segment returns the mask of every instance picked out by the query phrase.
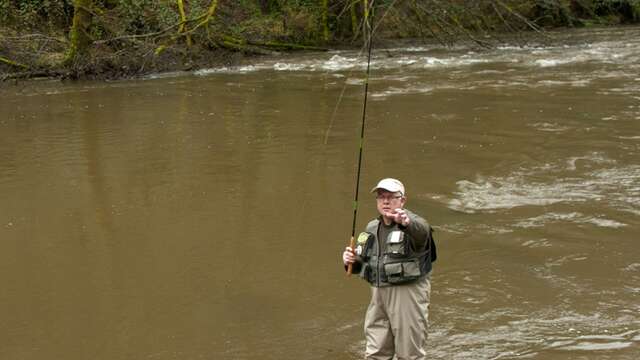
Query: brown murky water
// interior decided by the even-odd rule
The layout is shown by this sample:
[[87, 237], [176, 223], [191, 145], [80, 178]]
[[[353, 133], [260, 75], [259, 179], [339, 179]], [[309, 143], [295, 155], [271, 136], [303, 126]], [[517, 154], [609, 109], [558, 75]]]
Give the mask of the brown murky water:
[[[349, 51], [260, 61], [253, 66], [109, 83], [32, 83], [0, 89], [0, 359], [360, 359], [363, 351], [362, 321], [369, 294], [365, 282], [345, 277], [339, 256], [350, 234], [362, 97], [363, 59]], [[435, 359], [637, 359], [640, 354], [640, 28], [622, 28], [557, 34], [561, 45], [502, 47], [483, 53], [464, 48], [402, 47], [375, 54], [365, 144], [359, 226], [375, 215], [374, 202], [365, 192], [381, 177], [394, 176], [406, 182], [409, 198], [408, 207], [424, 215], [437, 229], [439, 256], [434, 272], [429, 357]]]

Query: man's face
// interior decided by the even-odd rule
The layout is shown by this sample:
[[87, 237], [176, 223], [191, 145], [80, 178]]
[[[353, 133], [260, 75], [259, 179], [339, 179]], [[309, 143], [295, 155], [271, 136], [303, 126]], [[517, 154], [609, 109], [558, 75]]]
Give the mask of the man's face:
[[403, 208], [406, 198], [402, 196], [400, 192], [391, 192], [382, 189], [378, 189], [376, 197], [377, 207], [380, 214], [388, 218], [392, 214], [395, 209]]

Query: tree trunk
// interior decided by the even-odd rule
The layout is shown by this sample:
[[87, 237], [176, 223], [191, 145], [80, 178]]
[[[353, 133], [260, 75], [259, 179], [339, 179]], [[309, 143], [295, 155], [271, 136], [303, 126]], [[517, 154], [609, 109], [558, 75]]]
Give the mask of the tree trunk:
[[353, 2], [350, 7], [350, 11], [351, 23], [353, 39], [355, 39], [358, 33], [358, 20], [356, 8], [357, 4], [357, 2]]
[[369, 1], [367, 0], [363, 0], [363, 37], [366, 45], [370, 42], [371, 33], [372, 35], [371, 28], [369, 22], [369, 15], [370, 17], [369, 10]]
[[328, 0], [322, 0], [322, 16], [323, 36], [323, 40], [326, 42], [330, 41], [329, 40], [329, 34], [328, 13]]
[[89, 35], [89, 30], [92, 20], [92, 14], [90, 10], [92, 6], [92, 0], [74, 0], [74, 15], [71, 29], [69, 34], [70, 42], [70, 46], [64, 61], [66, 65], [73, 63], [77, 58], [85, 55], [88, 48], [91, 43], [91, 39]]

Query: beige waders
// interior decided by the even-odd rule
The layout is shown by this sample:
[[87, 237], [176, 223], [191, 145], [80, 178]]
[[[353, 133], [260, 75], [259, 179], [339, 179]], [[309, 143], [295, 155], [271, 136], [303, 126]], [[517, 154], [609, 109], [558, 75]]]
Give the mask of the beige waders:
[[428, 315], [431, 286], [429, 273], [423, 278], [408, 284], [380, 287], [372, 287], [372, 297], [366, 313], [364, 328], [366, 340], [365, 359], [370, 360], [392, 360], [395, 354], [397, 360], [425, 360], [425, 351], [428, 327]]

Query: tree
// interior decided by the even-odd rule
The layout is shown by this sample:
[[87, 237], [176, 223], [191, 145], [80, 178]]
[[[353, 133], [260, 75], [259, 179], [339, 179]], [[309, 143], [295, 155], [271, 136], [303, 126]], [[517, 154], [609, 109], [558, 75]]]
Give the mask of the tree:
[[70, 42], [69, 48], [65, 58], [64, 63], [68, 65], [73, 63], [80, 57], [84, 56], [91, 42], [91, 38], [89, 32], [92, 20], [92, 13], [91, 9], [92, 5], [92, 0], [74, 0], [74, 13], [72, 26], [69, 34]]

